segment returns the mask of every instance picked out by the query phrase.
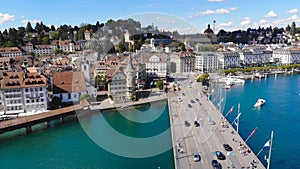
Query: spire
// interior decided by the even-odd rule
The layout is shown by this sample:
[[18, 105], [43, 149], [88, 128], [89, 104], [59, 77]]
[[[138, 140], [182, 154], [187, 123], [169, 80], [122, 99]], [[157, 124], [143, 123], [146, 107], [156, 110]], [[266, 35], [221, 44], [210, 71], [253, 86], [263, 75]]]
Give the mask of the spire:
[[126, 68], [126, 72], [134, 72], [135, 70], [132, 64], [131, 54], [130, 56], [129, 54], [128, 58], [128, 62]]

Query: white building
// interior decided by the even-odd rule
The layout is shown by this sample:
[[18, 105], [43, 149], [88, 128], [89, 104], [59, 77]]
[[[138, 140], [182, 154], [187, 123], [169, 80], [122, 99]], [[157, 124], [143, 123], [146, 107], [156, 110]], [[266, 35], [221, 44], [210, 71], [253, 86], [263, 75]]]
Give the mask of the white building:
[[17, 56], [21, 56], [26, 53], [17, 47], [3, 47], [5, 48], [0, 48], [0, 57], [6, 57], [15, 58]]
[[165, 78], [167, 74], [167, 61], [166, 63], [167, 55], [165, 54], [155, 54], [149, 57], [148, 58], [145, 54], [144, 57], [144, 61], [146, 68], [146, 75], [149, 77], [160, 77]]
[[203, 73], [204, 72], [213, 72], [219, 69], [218, 56], [218, 54], [214, 52], [197, 52], [195, 56], [195, 70], [196, 70]]
[[219, 57], [218, 56], [219, 62], [219, 68], [222, 69], [235, 68], [240, 66], [240, 56], [238, 52], [219, 52], [217, 53]]
[[54, 72], [53, 75], [52, 79], [53, 83], [53, 97], [57, 97], [60, 98], [63, 103], [76, 103], [80, 101], [80, 96], [86, 94], [87, 94], [87, 90], [84, 76], [83, 72]]
[[46, 78], [42, 75], [36, 72], [28, 73], [30, 72], [5, 72], [1, 81], [1, 100], [0, 104], [4, 107], [4, 114], [9, 115], [13, 114], [28, 113], [33, 113], [37, 111], [43, 111], [47, 110], [48, 104], [48, 92], [46, 88]]
[[248, 46], [243, 49], [243, 50], [239, 52], [241, 60], [244, 65], [259, 64], [266, 64], [272, 61], [272, 51], [268, 51], [265, 46]]
[[38, 54], [42, 56], [45, 55], [49, 55], [53, 54], [54, 49], [53, 48], [51, 45], [34, 45], [30, 42], [28, 42], [25, 47], [23, 47], [26, 51], [27, 54], [30, 54], [32, 52], [36, 54]]
[[273, 59], [275, 63], [286, 64], [296, 64], [300, 63], [300, 48], [291, 48], [289, 49], [278, 49], [273, 51]]

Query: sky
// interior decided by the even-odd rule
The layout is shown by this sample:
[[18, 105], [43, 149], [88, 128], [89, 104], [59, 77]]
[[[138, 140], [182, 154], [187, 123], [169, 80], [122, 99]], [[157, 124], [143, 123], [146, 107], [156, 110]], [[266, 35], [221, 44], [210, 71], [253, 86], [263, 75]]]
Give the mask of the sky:
[[53, 0], [49, 1], [31, 0], [0, 0], [0, 31], [13, 27], [25, 26], [29, 20], [34, 27], [36, 22], [42, 21], [46, 25], [53, 25], [57, 26], [65, 24], [74, 26], [84, 23], [89, 23], [94, 24], [98, 21], [101, 23], [111, 19], [115, 20], [128, 18], [139, 19], [143, 27], [152, 24], [157, 25], [159, 29], [168, 30], [177, 30], [181, 33], [202, 33], [206, 28], [209, 23], [216, 33], [221, 29], [228, 31], [251, 28], [266, 27], [285, 27], [295, 21], [298, 27], [300, 24], [300, 18], [298, 8], [300, 9], [299, 1], [297, 0], [201, 0], [105, 0]]

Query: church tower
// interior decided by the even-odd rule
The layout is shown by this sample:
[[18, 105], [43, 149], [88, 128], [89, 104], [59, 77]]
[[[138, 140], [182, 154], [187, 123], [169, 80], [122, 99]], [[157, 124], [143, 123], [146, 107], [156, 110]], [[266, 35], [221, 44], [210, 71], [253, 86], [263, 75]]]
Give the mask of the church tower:
[[128, 100], [131, 100], [131, 97], [134, 96], [135, 96], [136, 88], [136, 72], [133, 66], [132, 61], [131, 55], [129, 55], [128, 58], [128, 62], [125, 70], [126, 80], [126, 96]]

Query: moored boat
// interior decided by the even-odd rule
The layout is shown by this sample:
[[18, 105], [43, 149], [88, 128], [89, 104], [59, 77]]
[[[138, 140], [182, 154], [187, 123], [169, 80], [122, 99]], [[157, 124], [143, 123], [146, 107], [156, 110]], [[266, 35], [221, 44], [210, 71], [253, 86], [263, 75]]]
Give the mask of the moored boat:
[[254, 105], [254, 107], [259, 107], [265, 104], [266, 101], [263, 99], [258, 99]]

